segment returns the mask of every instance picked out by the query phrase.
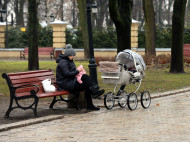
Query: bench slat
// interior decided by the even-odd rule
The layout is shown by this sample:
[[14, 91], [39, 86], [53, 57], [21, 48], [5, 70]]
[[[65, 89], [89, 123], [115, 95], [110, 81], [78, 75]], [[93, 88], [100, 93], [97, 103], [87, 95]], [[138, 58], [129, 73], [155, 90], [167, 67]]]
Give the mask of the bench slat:
[[38, 73], [24, 74], [20, 74], [12, 76], [9, 76], [11, 80], [22, 79], [27, 78], [31, 78], [43, 76], [51, 76], [54, 74], [51, 72], [41, 72], [43, 73]]
[[13, 80], [12, 81], [13, 86], [15, 84], [28, 83], [29, 84], [33, 82], [35, 84], [34, 82], [40, 82], [46, 79], [51, 78], [49, 79], [54, 79], [54, 76], [52, 75], [50, 76], [44, 76], [40, 77], [28, 78]]
[[[17, 91], [14, 93], [18, 94], [17, 93], [30, 92], [32, 90], [36, 90], [38, 88], [34, 87], [29, 87], [25, 88], [21, 88], [15, 90]], [[43, 86], [38, 86], [39, 90], [40, 90], [44, 91]]]
[[6, 75], [11, 76], [17, 75], [26, 74], [36, 73], [45, 72], [53, 72], [50, 70], [34, 70], [36, 71], [31, 71], [21, 72], [13, 73], [9, 73]]
[[18, 97], [29, 96], [30, 94], [30, 92], [25, 92], [24, 93], [20, 93], [14, 94]]
[[[27, 82], [26, 84], [26, 82], [15, 84], [13, 84], [13, 87], [18, 87], [23, 85], [34, 84], [38, 86], [42, 84], [41, 81], [36, 82], [36, 81], [32, 82]], [[58, 86], [54, 83], [56, 83], [56, 81], [54, 77], [53, 79], [51, 79], [53, 85]]]
[[46, 93], [38, 94], [36, 95], [40, 98], [51, 97], [55, 96], [66, 95], [71, 94], [67, 91], [55, 91], [57, 92]]

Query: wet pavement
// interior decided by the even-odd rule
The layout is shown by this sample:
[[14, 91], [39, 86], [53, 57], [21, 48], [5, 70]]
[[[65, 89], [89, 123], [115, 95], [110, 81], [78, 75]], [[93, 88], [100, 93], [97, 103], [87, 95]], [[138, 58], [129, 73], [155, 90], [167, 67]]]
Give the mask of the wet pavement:
[[174, 95], [158, 98], [153, 99], [149, 108], [144, 110], [139, 103], [137, 109], [131, 112], [128, 108], [120, 108], [119, 106], [115, 107], [111, 110], [106, 110], [105, 108], [101, 108], [101, 111], [85, 113], [78, 114], [74, 114], [71, 116], [64, 116], [59, 119], [32, 125], [28, 126], [11, 129], [7, 131], [0, 132], [0, 142], [37, 142], [35, 141], [44, 142], [60, 142], [58, 141], [67, 142], [172, 142], [190, 142], [190, 106], [189, 108], [190, 100], [190, 93], [186, 92], [187, 93], [181, 93]]

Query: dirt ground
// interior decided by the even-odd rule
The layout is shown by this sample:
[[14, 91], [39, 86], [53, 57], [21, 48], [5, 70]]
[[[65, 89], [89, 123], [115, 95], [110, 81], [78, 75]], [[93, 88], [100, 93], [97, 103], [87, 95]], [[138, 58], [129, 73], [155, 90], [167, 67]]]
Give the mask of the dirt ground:
[[[9, 106], [10, 98], [9, 96], [5, 96], [0, 94], [0, 125], [4, 124], [8, 124], [21, 121], [35, 118], [33, 111], [34, 110], [29, 109], [27, 110], [23, 110], [19, 108], [17, 108], [11, 111], [10, 116], [9, 118], [4, 118], [6, 112]], [[67, 108], [67, 103], [63, 102], [57, 102], [54, 107], [56, 109], [49, 109], [49, 106], [53, 98], [42, 98], [44, 99], [39, 99], [38, 108], [37, 107], [38, 117], [42, 117], [52, 115], [61, 115], [68, 116], [72, 114], [74, 114], [87, 113], [86, 109], [82, 109], [79, 111], [75, 109]], [[31, 104], [32, 100], [28, 100], [30, 99], [21, 102], [21, 104], [25, 106], [27, 106], [27, 104]], [[103, 100], [101, 99], [94, 99], [93, 101], [95, 105], [100, 103], [103, 104]], [[14, 101], [13, 106], [16, 106], [16, 104]]]

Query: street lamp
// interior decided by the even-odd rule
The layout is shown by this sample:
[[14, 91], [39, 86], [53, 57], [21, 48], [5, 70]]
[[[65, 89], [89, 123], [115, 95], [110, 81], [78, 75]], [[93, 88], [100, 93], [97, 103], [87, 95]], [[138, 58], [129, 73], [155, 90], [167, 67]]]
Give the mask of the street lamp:
[[5, 39], [5, 46], [7, 49], [8, 45], [8, 31], [7, 18], [7, 11], [3, 9], [1, 10], [0, 11], [0, 22], [4, 22], [5, 21], [6, 22], [6, 26]]
[[49, 19], [51, 23], [52, 22], [54, 21], [54, 17], [52, 12], [48, 19], [47, 15], [45, 15], [45, 19], [46, 23], [47, 23]]
[[163, 23], [165, 27], [169, 24], [168, 23], [167, 20], [164, 20]]
[[6, 10], [0, 10], [0, 22], [4, 22], [6, 18]]
[[96, 72], [97, 65], [95, 61], [94, 54], [93, 41], [92, 36], [92, 32], [91, 17], [91, 10], [92, 8], [92, 12], [96, 12], [97, 14], [97, 4], [98, 3], [94, 2], [92, 4], [90, 0], [87, 0], [86, 10], [87, 12], [87, 20], [88, 28], [89, 44], [90, 55], [89, 64], [89, 71], [90, 77], [92, 81], [93, 85], [93, 87], [99, 89], [97, 78], [97, 70]]

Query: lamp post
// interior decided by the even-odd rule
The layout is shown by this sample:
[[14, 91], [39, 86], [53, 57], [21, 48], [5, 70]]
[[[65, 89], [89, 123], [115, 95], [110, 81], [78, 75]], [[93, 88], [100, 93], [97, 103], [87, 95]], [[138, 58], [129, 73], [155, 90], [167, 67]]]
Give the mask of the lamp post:
[[49, 23], [49, 21], [52, 22], [54, 21], [54, 17], [52, 12], [48, 19], [47, 15], [45, 15], [45, 19], [46, 23]]
[[92, 12], [97, 12], [97, 4], [98, 3], [94, 2], [92, 4], [90, 0], [87, 0], [86, 10], [87, 12], [87, 21], [88, 29], [89, 43], [90, 57], [89, 62], [89, 66], [88, 64], [89, 68], [90, 78], [91, 78], [93, 85], [93, 87], [99, 89], [97, 78], [97, 73], [96, 68], [97, 70], [97, 65], [95, 61], [94, 54], [93, 41], [92, 36], [92, 32], [91, 17], [91, 10], [92, 8]]
[[6, 10], [2, 10], [4, 9], [0, 10], [0, 22], [4, 22], [6, 18]]
[[7, 17], [7, 11], [3, 9], [1, 10], [0, 11], [0, 22], [4, 22], [5, 21], [6, 22], [6, 26], [5, 39], [5, 46], [7, 49], [8, 45], [8, 30]]

